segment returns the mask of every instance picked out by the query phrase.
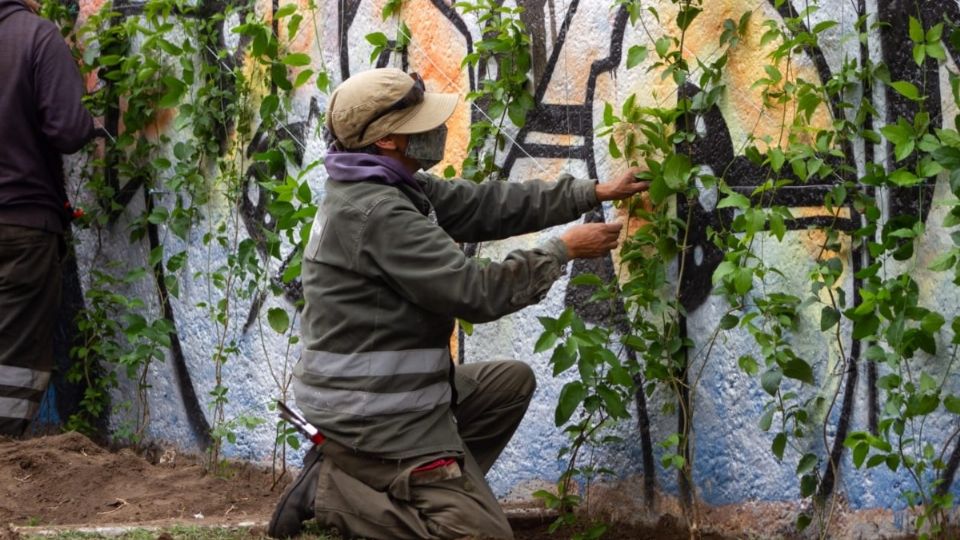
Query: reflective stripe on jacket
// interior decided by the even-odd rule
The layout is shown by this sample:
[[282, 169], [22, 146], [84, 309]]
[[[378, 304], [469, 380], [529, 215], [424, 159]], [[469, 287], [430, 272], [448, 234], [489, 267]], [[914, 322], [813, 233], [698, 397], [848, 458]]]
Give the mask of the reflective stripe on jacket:
[[294, 373], [294, 390], [298, 407], [327, 436], [352, 449], [387, 458], [403, 458], [432, 453], [463, 451], [451, 409], [449, 340], [457, 317], [476, 323], [491, 321], [539, 301], [563, 272], [568, 258], [564, 244], [555, 238], [536, 248], [512, 251], [503, 261], [487, 263], [465, 256], [457, 243], [501, 239], [572, 221], [597, 204], [593, 182], [564, 176], [555, 182], [491, 182], [479, 184], [461, 180], [444, 181], [426, 174], [417, 174], [422, 190], [367, 182], [327, 182], [325, 195], [318, 212], [304, 256], [302, 276], [305, 302], [301, 325], [304, 351]]

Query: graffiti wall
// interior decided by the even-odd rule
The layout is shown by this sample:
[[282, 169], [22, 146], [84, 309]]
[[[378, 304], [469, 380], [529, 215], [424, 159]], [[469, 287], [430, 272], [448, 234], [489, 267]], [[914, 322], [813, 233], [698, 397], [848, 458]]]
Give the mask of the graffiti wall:
[[[534, 61], [529, 79], [535, 103], [523, 128], [509, 130], [511, 140], [499, 157], [504, 174], [512, 183], [564, 174], [606, 180], [624, 169], [595, 134], [607, 102], [617, 107], [631, 96], [649, 105], [671, 103], [697, 92], [691, 81], [680, 87], [653, 70], [625, 69], [626, 50], [673, 30], [676, 6], [660, 1], [660, 19], [644, 13], [642, 25], [631, 23], [629, 11], [619, 3], [596, 0], [533, 0], [522, 3]], [[215, 373], [210, 351], [222, 331], [207, 308], [221, 299], [196, 272], [226, 263], [228, 251], [202, 241], [203, 226], [182, 241], [161, 225], [148, 224], [148, 235], [131, 244], [127, 240], [131, 220], [145, 209], [169, 206], [175, 194], [146, 190], [134, 183], [116, 186], [117, 202], [124, 209], [105, 230], [75, 230], [76, 257], [68, 262], [57, 356], [62, 370], [71, 363], [67, 350], [76, 333], [73, 317], [83, 307], [92, 272], [106, 261], [145, 263], [155, 248], [188, 255], [178, 295], [168, 294], [163, 266], [127, 291], [143, 300], [143, 310], [162, 315], [174, 328], [165, 361], [150, 365], [148, 437], [196, 449], [208, 444]], [[385, 51], [372, 57], [371, 32], [397, 36], [397, 18], [381, 19], [384, 0], [331, 0], [302, 11], [311, 18], [292, 45], [330, 73], [333, 84], [372, 66], [395, 66], [422, 73], [430, 90], [468, 94], [489, 74], [460, 64], [480, 38], [477, 18], [457, 11], [448, 0], [407, 0], [400, 14], [413, 39], [402, 54]], [[734, 329], [723, 333], [696, 389], [694, 490], [710, 505], [798, 499], [799, 485], [792, 465], [778, 462], [769, 451], [772, 435], [757, 428], [765, 396], [757, 381], [738, 369], [737, 358], [757, 348], [746, 332]], [[542, 303], [457, 336], [458, 358], [467, 363], [502, 358], [523, 359], [536, 369], [539, 386], [526, 419], [489, 478], [496, 492], [504, 496], [540, 481], [555, 481], [562, 467], [555, 456], [567, 439], [553, 423], [554, 408], [563, 379], [553, 379], [547, 356], [532, 353], [541, 328], [538, 319], [572, 307], [588, 322], [606, 323], [610, 309], [589, 303], [590, 292], [569, 284], [573, 277], [587, 272], [614, 278], [614, 258], [574, 262]], [[720, 104], [694, 119], [698, 134], [688, 149], [696, 164], [724, 174], [733, 189], [747, 195], [766, 178], [766, 171], [742, 155], [747, 139], [776, 133], [785, 120], [762, 106], [761, 91], [754, 86], [770, 47], [761, 44], [762, 20], [791, 16], [805, 7], [803, 1], [708, 0], [684, 49], [691, 59], [715, 56], [724, 20], [753, 9], [747, 42], [731, 54], [723, 76], [728, 89]], [[932, 60], [919, 67], [910, 54], [907, 17], [917, 6], [905, 0], [822, 0], [809, 25], [828, 17], [841, 23], [824, 32], [820, 47], [808, 47], [796, 59], [795, 77], [826, 82], [849, 61], [886, 62], [894, 81], [943, 80], [923, 105], [938, 125], [952, 125], [956, 112], [943, 71]], [[815, 443], [808, 449], [840, 465], [825, 472], [821, 491], [841, 493], [853, 508], [902, 508], [901, 487], [908, 479], [883, 469], [855, 470], [842, 443], [845, 432], [876, 429], [878, 413], [877, 365], [862, 358], [863, 344], [848, 338], [846, 371], [836, 346], [812, 329], [799, 352], [816, 365], [818, 392], [839, 397], [828, 422], [832, 447]], [[229, 328], [234, 353], [223, 373], [229, 395], [226, 416], [252, 415], [271, 420], [255, 429], [239, 430], [228, 455], [256, 461], [269, 461], [274, 435], [270, 404], [277, 396], [276, 376], [295, 362], [299, 346], [265, 327], [260, 316], [273, 308], [283, 308], [295, 323], [301, 293], [295, 282], [280, 295], [255, 295], [231, 303], [229, 314], [244, 323]], [[711, 276], [724, 255], [708, 238], [708, 231], [733, 218], [732, 208], [717, 208], [718, 193], [705, 191], [698, 200], [677, 200], [678, 209], [692, 208], [694, 219], [683, 264], [688, 268], [681, 285], [687, 335], [698, 348], [706, 342], [727, 306], [711, 292]], [[597, 457], [625, 478], [641, 478], [644, 492], [690, 490], [659, 465], [660, 441], [677, 429], [677, 415], [663, 412], [662, 399], [637, 394], [633, 424], [621, 427], [623, 442]], [[777, 264], [785, 287], [804, 288], [820, 242], [818, 228], [830, 214], [820, 207], [829, 186], [810, 183], [779, 191], [769, 204], [788, 205], [797, 217], [782, 242], [770, 241], [763, 256]], [[309, 84], [293, 93], [294, 119], [272, 133], [256, 132], [247, 152], [268, 136], [290, 140], [302, 164], [320, 160], [325, 152], [321, 130], [327, 94]], [[930, 224], [917, 258], [929, 262], [949, 243], [949, 232], [937, 228], [944, 209], [933, 203], [949, 195], [940, 182], [883, 193], [887, 216], [916, 215]], [[272, 227], [261, 185], [248, 181], [236, 221], [224, 223], [227, 230], [254, 241], [258, 256], [266, 260], [264, 232]], [[450, 121], [446, 165], [458, 165], [465, 155], [471, 124], [485, 118], [484, 108], [463, 101]], [[915, 269], [924, 303], [957, 314], [959, 295], [947, 276], [926, 271], [923, 262]], [[889, 121], [915, 113], [920, 104], [882, 86], [862, 95]], [[83, 389], [60, 378], [47, 398], [45, 421], [59, 424], [77, 405]], [[857, 244], [842, 242], [845, 287], [850, 298], [857, 297], [863, 254]], [[495, 259], [564, 231], [559, 228], [483, 246], [483, 256]], [[919, 14], [928, 27], [947, 17], [960, 21], [960, 4], [955, 0], [929, 0], [919, 4]], [[891, 150], [884, 143], [849, 149], [862, 171], [866, 163], [891, 164]], [[228, 48], [239, 43], [233, 28], [244, 20], [243, 12], [218, 21], [221, 44]], [[307, 173], [315, 197], [323, 196], [324, 173], [321, 166]], [[623, 219], [612, 206], [585, 216], [589, 222]], [[81, 20], [100, 8], [100, 1], [80, 0], [74, 11]], [[944, 416], [932, 426], [946, 441], [958, 421]], [[174, 143], [183, 138], [172, 117], [158, 128]], [[960, 443], [949, 446], [949, 484], [960, 461]], [[82, 193], [78, 172], [84, 165], [81, 158], [67, 163], [76, 192]], [[879, 23], [861, 37], [855, 24], [863, 13]], [[960, 49], [945, 39], [949, 68], [960, 64]], [[123, 17], [141, 16], [141, 4], [116, 4]], [[250, 12], [270, 15], [285, 2], [251, 5]], [[224, 69], [243, 69], [244, 57], [220, 58]], [[840, 214], [850, 229], [856, 228], [859, 217], [852, 207]], [[222, 11], [215, 1], [201, 0], [200, 16]], [[118, 411], [106, 429], [122, 430], [125, 416]], [[251, 160], [241, 174], [252, 179], [259, 165]], [[98, 120], [116, 134], [117, 117]], [[217, 222], [217, 205], [211, 204], [209, 222]], [[121, 390], [113, 399], [118, 404], [126, 401]], [[833, 102], [833, 115], [846, 114]], [[269, 270], [279, 277], [284, 267]]]

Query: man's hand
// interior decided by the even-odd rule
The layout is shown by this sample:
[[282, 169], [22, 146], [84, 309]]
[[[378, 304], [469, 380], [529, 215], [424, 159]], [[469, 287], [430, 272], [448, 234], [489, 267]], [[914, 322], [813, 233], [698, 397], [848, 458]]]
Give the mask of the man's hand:
[[618, 223], [589, 223], [572, 226], [559, 238], [566, 244], [569, 259], [582, 258], [594, 258], [602, 256], [617, 247], [622, 224]]
[[641, 192], [646, 191], [649, 187], [649, 182], [636, 180], [636, 174], [644, 170], [640, 168], [631, 168], [619, 178], [613, 181], [596, 184], [596, 194], [598, 201], [622, 200]]

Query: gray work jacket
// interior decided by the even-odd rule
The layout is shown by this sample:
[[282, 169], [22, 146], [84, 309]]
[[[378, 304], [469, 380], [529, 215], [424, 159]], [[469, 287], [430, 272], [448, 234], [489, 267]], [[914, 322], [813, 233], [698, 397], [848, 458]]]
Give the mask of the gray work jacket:
[[565, 175], [555, 182], [488, 182], [480, 185], [464, 180], [443, 180], [423, 173], [415, 175], [422, 189], [363, 181], [326, 183], [326, 194], [317, 213], [303, 260], [302, 277], [305, 302], [301, 323], [303, 352], [294, 372], [294, 389], [297, 405], [324, 435], [354, 450], [395, 460], [437, 452], [463, 452], [451, 408], [451, 362], [449, 345], [455, 317], [479, 324], [491, 321], [539, 301], [562, 273], [568, 258], [563, 242], [555, 238], [538, 248], [512, 251], [502, 262], [485, 263], [465, 255], [456, 243], [501, 239], [571, 221], [597, 205], [594, 182]]

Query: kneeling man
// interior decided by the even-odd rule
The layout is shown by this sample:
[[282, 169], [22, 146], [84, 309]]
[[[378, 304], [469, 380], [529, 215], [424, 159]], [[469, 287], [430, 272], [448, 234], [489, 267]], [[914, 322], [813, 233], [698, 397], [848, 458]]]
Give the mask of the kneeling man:
[[536, 384], [532, 370], [523, 362], [503, 361], [453, 366], [448, 343], [457, 317], [475, 323], [492, 321], [542, 300], [571, 258], [603, 256], [617, 245], [620, 224], [579, 224], [537, 248], [513, 251], [501, 262], [485, 263], [466, 256], [456, 243], [497, 240], [569, 222], [606, 200], [624, 199], [647, 188], [631, 171], [616, 181], [601, 184], [564, 175], [555, 182], [475, 182], [439, 179], [423, 172], [443, 159], [447, 122], [457, 103], [457, 95], [426, 92], [420, 77], [389, 68], [362, 72], [342, 83], [330, 98], [326, 125], [330, 147], [325, 163], [329, 178], [304, 256], [302, 277], [305, 304], [301, 322], [303, 351], [294, 375], [295, 403], [328, 440], [308, 454], [304, 470], [284, 494], [270, 524], [270, 535], [284, 538], [299, 533], [301, 521], [314, 515], [321, 524], [338, 528], [345, 536], [389, 539], [482, 537], [512, 538], [511, 528], [484, 477], [512, 436], [526, 410]]

